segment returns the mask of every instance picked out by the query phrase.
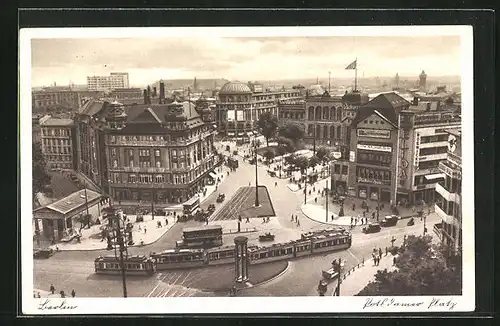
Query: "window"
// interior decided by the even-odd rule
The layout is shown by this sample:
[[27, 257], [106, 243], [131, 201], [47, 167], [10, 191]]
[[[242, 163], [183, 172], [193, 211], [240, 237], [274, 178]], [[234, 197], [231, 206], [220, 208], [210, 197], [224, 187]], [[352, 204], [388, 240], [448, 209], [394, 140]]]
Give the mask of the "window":
[[158, 183], [164, 183], [164, 179], [163, 175], [156, 175], [155, 178], [155, 182]]
[[111, 155], [112, 157], [116, 157], [116, 150], [117, 149], [113, 148], [111, 150]]
[[348, 175], [348, 166], [344, 165], [343, 167], [342, 165], [342, 174], [344, 175]]
[[118, 160], [114, 159], [113, 162], [113, 168], [117, 168], [118, 166]]
[[131, 183], [135, 183], [137, 182], [137, 178], [135, 174], [129, 174], [128, 177], [128, 182]]
[[155, 150], [155, 157], [160, 157], [160, 150], [156, 149], [158, 150]]

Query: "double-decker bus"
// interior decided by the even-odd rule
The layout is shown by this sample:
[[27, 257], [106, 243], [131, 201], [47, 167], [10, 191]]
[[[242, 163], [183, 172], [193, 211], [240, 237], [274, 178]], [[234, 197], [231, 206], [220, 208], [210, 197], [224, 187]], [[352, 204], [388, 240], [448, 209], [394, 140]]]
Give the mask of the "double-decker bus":
[[208, 226], [195, 227], [187, 228], [183, 229], [183, 233], [182, 240], [176, 242], [176, 246], [179, 248], [210, 247], [221, 246], [223, 241], [222, 240], [222, 227], [219, 225], [206, 225]]
[[[155, 262], [153, 258], [142, 255], [136, 255], [125, 257], [123, 262], [125, 271], [127, 275], [152, 275], [156, 270], [156, 266]], [[114, 256], [100, 256], [95, 259], [95, 273], [100, 274], [109, 274], [114, 275], [121, 274], [121, 268], [119, 259], [113, 255]]]
[[196, 210], [200, 208], [200, 200], [199, 196], [195, 196], [185, 203], [183, 205], [183, 214], [188, 215], [193, 215]]

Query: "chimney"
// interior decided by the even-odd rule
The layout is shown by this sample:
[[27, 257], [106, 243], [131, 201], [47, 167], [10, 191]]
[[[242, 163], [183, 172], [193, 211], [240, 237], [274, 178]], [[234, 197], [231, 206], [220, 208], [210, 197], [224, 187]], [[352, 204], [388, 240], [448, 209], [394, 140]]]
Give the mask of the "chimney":
[[153, 87], [153, 91], [152, 96], [154, 99], [157, 95], [157, 88], [155, 87]]
[[165, 86], [163, 82], [164, 81], [160, 81], [159, 88], [159, 104], [163, 104], [164, 103], [165, 95]]
[[413, 105], [417, 106], [419, 103], [419, 99], [416, 95], [413, 99]]
[[148, 104], [148, 96], [147, 89], [144, 89], [143, 92], [144, 104]]
[[151, 104], [151, 88], [148, 84], [147, 89], [147, 103], [145, 104]]

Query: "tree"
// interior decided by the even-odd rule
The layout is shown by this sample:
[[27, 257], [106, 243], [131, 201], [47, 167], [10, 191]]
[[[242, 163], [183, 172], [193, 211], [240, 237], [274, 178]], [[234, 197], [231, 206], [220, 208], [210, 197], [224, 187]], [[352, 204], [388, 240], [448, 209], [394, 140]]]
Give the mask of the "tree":
[[296, 159], [296, 155], [292, 154], [287, 156], [284, 158], [285, 163], [288, 165], [294, 165], [295, 159]]
[[328, 160], [328, 154], [331, 152], [325, 147], [319, 147], [316, 152], [316, 155], [319, 160], [322, 161]]
[[296, 144], [300, 140], [304, 138], [305, 132], [302, 126], [299, 125], [294, 123], [290, 123], [279, 128], [278, 133], [279, 136], [287, 138], [291, 140]]
[[265, 155], [263, 155], [265, 159], [266, 159], [268, 163], [275, 157], [275, 153], [273, 151], [269, 150], [268, 150], [263, 154]]
[[46, 169], [46, 164], [42, 154], [41, 148], [41, 144], [37, 142], [38, 143], [33, 143], [32, 147], [33, 175], [32, 187], [33, 195], [33, 200], [37, 199], [36, 198], [36, 194], [41, 191], [45, 186], [49, 185], [51, 181], [51, 177], [47, 174]]
[[309, 166], [309, 162], [306, 156], [297, 156], [294, 161], [294, 165], [298, 168], [299, 168], [302, 173], [304, 173]]
[[263, 112], [260, 116], [258, 122], [258, 126], [262, 135], [266, 138], [267, 147], [269, 147], [269, 139], [273, 137], [275, 135], [278, 125], [277, 117], [270, 112]]
[[320, 162], [320, 159], [315, 155], [313, 155], [313, 156], [309, 158], [309, 167], [315, 168], [313, 167], [317, 166]]
[[278, 137], [277, 141], [278, 145], [278, 147], [284, 147], [285, 153], [291, 153], [295, 152], [296, 148], [294, 142], [290, 139], [283, 137]]
[[76, 222], [80, 223], [80, 227], [79, 232], [80, 233], [82, 229], [86, 226], [88, 227], [86, 228], [90, 228], [91, 216], [90, 214], [80, 214], [76, 219], [75, 218]]
[[396, 296], [399, 295], [460, 295], [462, 287], [462, 260], [461, 253], [453, 250], [443, 245], [431, 245], [431, 236], [409, 236], [406, 241], [406, 245], [398, 249], [399, 256], [396, 261], [397, 270], [390, 272], [386, 270], [377, 272], [374, 282], [370, 282], [358, 295], [363, 296], [386, 295]]

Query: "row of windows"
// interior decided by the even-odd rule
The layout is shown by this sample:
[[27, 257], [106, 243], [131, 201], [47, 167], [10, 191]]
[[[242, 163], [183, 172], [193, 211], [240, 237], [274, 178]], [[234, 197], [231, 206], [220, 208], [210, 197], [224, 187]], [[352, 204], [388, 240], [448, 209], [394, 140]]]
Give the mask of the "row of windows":
[[[131, 183], [154, 184], [161, 184], [165, 183], [170, 184], [185, 184], [189, 183], [197, 178], [205, 171], [207, 167], [211, 167], [213, 164], [211, 161], [210, 164], [198, 168], [187, 173], [173, 174], [169, 173], [167, 174], [130, 174], [126, 175], [126, 182]], [[110, 181], [113, 183], [122, 183], [124, 179], [120, 173], [110, 173]]]
[[338, 121], [342, 120], [342, 110], [340, 107], [338, 108], [333, 107], [331, 108], [326, 107], [322, 108], [319, 106], [315, 108], [311, 106], [311, 107], [308, 108], [308, 120], [329, 120]]
[[42, 145], [49, 146], [71, 146], [71, 140], [69, 139], [42, 139]]
[[47, 128], [43, 127], [42, 126], [41, 131], [42, 136], [46, 136], [63, 137], [69, 137], [71, 134], [70, 130], [66, 128]]
[[159, 142], [175, 140], [187, 140], [200, 135], [208, 131], [210, 129], [207, 127], [203, 127], [194, 130], [190, 130], [189, 135], [184, 136], [180, 136], [174, 139], [169, 135], [156, 135], [146, 136], [142, 135], [130, 136], [124, 136], [110, 135], [109, 139], [110, 143], [114, 143], [132, 141], [140, 141]]
[[[116, 263], [98, 263], [97, 266], [101, 269], [121, 269], [120, 264]], [[127, 270], [144, 270], [144, 264], [135, 264], [125, 263], [124, 266]]]
[[390, 166], [392, 161], [392, 155], [390, 154], [380, 153], [376, 153], [365, 151], [360, 151], [362, 150], [358, 151], [358, 162], [361, 163], [371, 164], [375, 165]]
[[209, 254], [209, 258], [212, 259], [221, 259], [234, 257], [234, 251], [224, 251], [226, 252], [211, 253]]
[[343, 165], [335, 164], [334, 167], [334, 173], [339, 175], [342, 169], [342, 175], [347, 175], [348, 173], [348, 167], [347, 165]]
[[422, 170], [424, 169], [437, 168], [439, 164], [440, 160], [429, 160], [431, 161], [427, 161], [419, 162], [418, 167], [418, 168]]
[[382, 124], [382, 125], [386, 123], [382, 120], [378, 121], [380, 120], [364, 120], [363, 123], [366, 124]]
[[460, 213], [460, 207], [457, 203], [450, 201], [449, 202], [444, 199], [439, 193], [436, 193], [436, 205], [446, 214], [450, 216], [457, 217], [459, 217]]
[[43, 150], [44, 154], [71, 154], [71, 148], [69, 147], [54, 147], [44, 146]]
[[377, 170], [378, 169], [367, 168], [357, 167], [356, 172], [356, 177], [378, 180], [383, 180], [390, 181], [391, 179], [391, 172], [387, 171]]
[[45, 155], [45, 160], [49, 162], [52, 161], [64, 162], [68, 162], [72, 161], [72, 156], [70, 155]]
[[279, 118], [292, 119], [304, 119], [305, 117], [305, 113], [301, 112], [294, 112], [280, 111]]
[[198, 261], [203, 260], [203, 255], [201, 254], [195, 254], [191, 255], [182, 255], [166, 256], [162, 256], [157, 258], [158, 263], [176, 263], [185, 262]]

